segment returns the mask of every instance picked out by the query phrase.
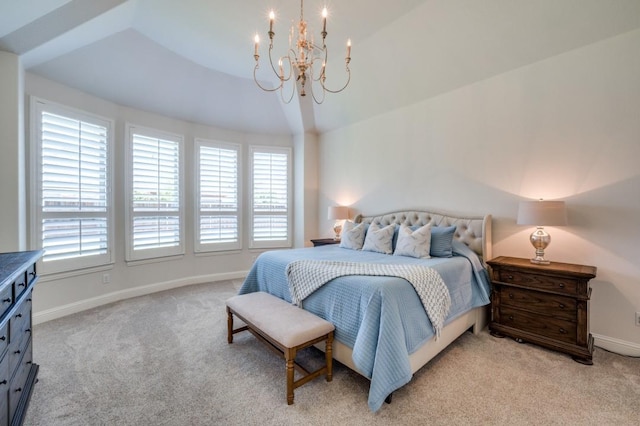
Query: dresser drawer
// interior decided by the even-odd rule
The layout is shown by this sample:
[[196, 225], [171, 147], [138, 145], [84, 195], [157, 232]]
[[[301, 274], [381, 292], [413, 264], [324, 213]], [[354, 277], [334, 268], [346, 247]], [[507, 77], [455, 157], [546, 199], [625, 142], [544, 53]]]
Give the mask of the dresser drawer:
[[23, 357], [20, 360], [20, 362], [14, 377], [10, 384], [8, 397], [9, 401], [9, 419], [12, 419], [14, 415], [19, 402], [25, 390], [25, 387], [32, 363], [32, 350], [31, 341], [29, 340], [28, 345]]
[[551, 317], [541, 316], [537, 314], [519, 310], [505, 306], [500, 308], [500, 323], [504, 325], [552, 339], [569, 343], [575, 344], [577, 336], [577, 328], [576, 323]]
[[518, 271], [500, 269], [498, 272], [498, 280], [504, 283], [519, 285], [537, 289], [562, 293], [570, 295], [576, 295], [578, 288], [578, 281], [568, 278], [531, 273], [525, 273]]
[[2, 318], [6, 313], [8, 309], [12, 306], [13, 302], [13, 290], [12, 285], [6, 285], [0, 292], [0, 318]]
[[14, 283], [14, 300], [18, 299], [19, 296], [24, 292], [27, 287], [28, 282], [27, 279], [27, 273], [25, 272], [18, 277]]
[[5, 351], [5, 350], [9, 344], [9, 321], [5, 321], [0, 327], [0, 357]]
[[4, 425], [8, 424], [8, 394], [9, 384], [11, 373], [9, 369], [8, 356], [5, 356], [0, 362], [0, 425]]
[[23, 357], [27, 343], [30, 341], [31, 333], [31, 302], [26, 300], [18, 311], [10, 318], [10, 335], [9, 346], [7, 355], [9, 358], [9, 368], [13, 371], [21, 358]]
[[528, 290], [515, 287], [501, 286], [499, 290], [501, 305], [511, 306], [517, 308], [525, 309], [539, 314], [551, 316], [566, 320], [575, 321], [577, 308], [576, 300], [572, 298], [558, 295]]
[[25, 273], [26, 277], [26, 281], [28, 285], [29, 284], [35, 279], [36, 275], [36, 265], [37, 264], [33, 263], [27, 269]]
[[10, 342], [12, 342], [16, 339], [19, 339], [21, 335], [31, 328], [31, 312], [32, 304], [30, 298], [26, 298], [20, 306], [18, 310], [14, 312], [10, 319]]

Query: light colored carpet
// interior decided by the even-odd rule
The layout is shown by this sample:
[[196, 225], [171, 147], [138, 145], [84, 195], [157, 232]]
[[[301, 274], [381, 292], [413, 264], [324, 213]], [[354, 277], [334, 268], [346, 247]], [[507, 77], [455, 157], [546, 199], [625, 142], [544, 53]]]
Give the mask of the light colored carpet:
[[[238, 291], [240, 281], [224, 282], [190, 286], [123, 301], [35, 326], [34, 335], [34, 361], [40, 364], [40, 372], [26, 419], [25, 425], [325, 425], [338, 424], [361, 425], [422, 424], [440, 425], [465, 424], [543, 425], [548, 424], [587, 425], [636, 425], [640, 423], [640, 359], [625, 358], [596, 348], [593, 367], [578, 364], [565, 355], [508, 339], [497, 339], [484, 332], [477, 336], [466, 333], [416, 374], [410, 383], [394, 393], [392, 405], [384, 404], [380, 412], [372, 413], [367, 408], [368, 381], [340, 364], [335, 365], [333, 382], [317, 379], [295, 390], [295, 405], [286, 405], [284, 362], [248, 333], [237, 334], [232, 345], [226, 344], [226, 316], [224, 301]], [[303, 355], [312, 363], [322, 360], [322, 353], [313, 348]]]

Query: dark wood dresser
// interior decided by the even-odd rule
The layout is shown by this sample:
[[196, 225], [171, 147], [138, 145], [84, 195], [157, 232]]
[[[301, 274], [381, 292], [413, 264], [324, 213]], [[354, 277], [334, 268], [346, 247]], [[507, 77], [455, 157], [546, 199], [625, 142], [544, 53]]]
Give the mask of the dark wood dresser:
[[336, 240], [333, 238], [324, 238], [322, 239], [312, 239], [311, 241], [315, 247], [326, 245], [339, 244], [341, 240]]
[[509, 336], [520, 342], [529, 342], [569, 354], [578, 362], [588, 365], [592, 365], [593, 340], [588, 327], [588, 303], [591, 292], [589, 281], [596, 276], [596, 267], [554, 262], [548, 265], [532, 264], [529, 259], [506, 257], [498, 257], [487, 262], [492, 268], [492, 313], [489, 327], [492, 335], [499, 337]]
[[32, 294], [34, 286], [38, 278], [36, 272], [36, 263], [42, 255], [42, 251], [24, 251], [26, 252], [0, 253], [0, 426], [9, 425], [21, 425], [24, 419], [38, 371], [39, 366], [33, 362], [32, 353]]

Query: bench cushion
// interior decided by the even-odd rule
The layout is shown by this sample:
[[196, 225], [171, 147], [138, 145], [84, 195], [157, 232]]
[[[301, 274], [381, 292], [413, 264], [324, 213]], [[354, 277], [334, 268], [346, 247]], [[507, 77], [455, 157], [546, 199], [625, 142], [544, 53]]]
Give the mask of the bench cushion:
[[257, 328], [265, 333], [285, 347], [292, 348], [329, 333], [335, 329], [333, 324], [309, 312], [295, 306], [277, 297], [264, 292], [255, 292], [246, 294], [234, 296], [226, 301], [227, 306], [233, 311], [250, 322]]

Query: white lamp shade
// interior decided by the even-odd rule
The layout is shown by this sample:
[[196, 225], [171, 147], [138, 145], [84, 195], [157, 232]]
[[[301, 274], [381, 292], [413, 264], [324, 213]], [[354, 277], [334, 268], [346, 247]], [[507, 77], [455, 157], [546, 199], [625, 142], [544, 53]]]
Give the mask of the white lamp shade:
[[328, 209], [328, 219], [331, 220], [339, 220], [348, 219], [349, 217], [349, 208], [345, 206], [330, 206]]
[[517, 224], [522, 225], [549, 226], [560, 226], [567, 225], [567, 215], [564, 201], [520, 201], [519, 206], [517, 220]]

